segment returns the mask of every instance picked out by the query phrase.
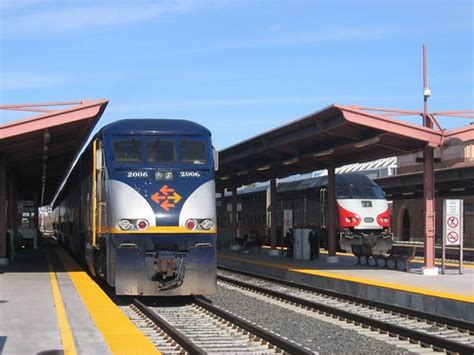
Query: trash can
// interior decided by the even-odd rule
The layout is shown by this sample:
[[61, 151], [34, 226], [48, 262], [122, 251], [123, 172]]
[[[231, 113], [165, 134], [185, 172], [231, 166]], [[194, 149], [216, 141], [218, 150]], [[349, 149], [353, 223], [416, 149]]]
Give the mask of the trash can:
[[311, 229], [293, 229], [293, 253], [294, 259], [305, 260], [309, 260], [310, 256], [310, 246], [308, 238]]

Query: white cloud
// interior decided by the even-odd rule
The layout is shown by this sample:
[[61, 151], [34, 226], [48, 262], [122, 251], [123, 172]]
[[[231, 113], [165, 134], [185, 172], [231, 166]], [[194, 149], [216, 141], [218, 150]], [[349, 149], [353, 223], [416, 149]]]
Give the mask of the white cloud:
[[126, 24], [147, 21], [158, 17], [167, 12], [173, 12], [188, 11], [200, 6], [226, 3], [226, 1], [212, 0], [172, 0], [151, 2], [135, 1], [119, 2], [121, 1], [84, 2], [78, 5], [64, 6], [62, 2], [60, 6], [50, 6], [52, 2], [44, 2], [45, 6], [39, 11], [33, 5], [37, 4], [40, 0], [23, 0], [17, 5], [13, 2], [7, 2], [6, 9], [14, 10], [19, 7], [32, 7], [34, 11], [23, 11], [19, 13], [15, 11], [5, 11], [2, 15], [2, 28], [3, 36], [7, 37], [34, 34], [61, 34], [65, 32], [84, 30], [92, 28]]
[[48, 74], [26, 73], [1, 73], [1, 88], [3, 91], [22, 90], [41, 89], [57, 87], [71, 84], [72, 83], [71, 79], [61, 75]]

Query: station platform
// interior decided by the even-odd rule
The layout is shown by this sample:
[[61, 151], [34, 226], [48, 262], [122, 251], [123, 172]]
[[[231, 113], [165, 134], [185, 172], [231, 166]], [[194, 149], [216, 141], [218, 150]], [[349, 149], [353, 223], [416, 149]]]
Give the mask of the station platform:
[[14, 263], [0, 267], [0, 354], [104, 354], [113, 353], [136, 354], [160, 354], [154, 346], [110, 299], [91, 277], [61, 248], [51, 245], [38, 250], [24, 250], [16, 255]]
[[284, 255], [270, 256], [267, 249], [261, 249], [251, 252], [223, 250], [218, 250], [218, 265], [263, 275], [343, 293], [363, 298], [392, 304], [421, 311], [464, 320], [474, 322], [474, 265], [464, 265], [463, 275], [459, 275], [453, 264], [448, 264], [445, 275], [427, 276], [421, 274], [422, 260], [416, 260], [410, 263], [410, 272], [368, 266], [356, 265], [357, 258], [351, 254], [338, 252], [339, 262], [335, 264], [326, 262], [327, 254], [321, 253], [319, 259], [314, 261], [289, 259]]

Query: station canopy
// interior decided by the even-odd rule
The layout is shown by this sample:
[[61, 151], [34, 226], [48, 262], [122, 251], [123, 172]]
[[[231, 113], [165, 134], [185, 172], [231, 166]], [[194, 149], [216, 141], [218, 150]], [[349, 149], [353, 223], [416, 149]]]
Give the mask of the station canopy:
[[273, 178], [283, 178], [291, 175], [311, 172], [333, 166], [337, 167], [348, 164], [364, 162], [408, 153], [421, 150], [427, 146], [434, 148], [442, 145], [446, 138], [463, 140], [474, 139], [474, 125], [448, 132], [421, 126], [365, 111], [356, 106], [344, 106], [333, 104], [319, 111], [219, 151], [219, 170], [216, 175], [217, 188], [244, 185]]
[[[461, 163], [454, 167], [438, 169], [435, 172], [435, 192], [437, 197], [452, 196], [459, 196], [474, 195], [474, 165], [466, 163]], [[387, 196], [392, 200], [415, 198], [419, 198], [423, 196], [423, 172], [413, 172], [385, 177], [376, 179], [376, 183], [383, 189]]]
[[24, 119], [9, 122], [0, 126], [0, 153], [6, 160], [8, 171], [13, 174], [18, 185], [20, 199], [31, 200], [37, 200], [39, 204], [45, 205], [50, 203], [72, 163], [76, 154], [102, 114], [108, 102], [107, 100], [85, 100], [70, 102], [17, 105], [2, 105], [0, 109], [7, 110], [41, 112], [41, 114]]

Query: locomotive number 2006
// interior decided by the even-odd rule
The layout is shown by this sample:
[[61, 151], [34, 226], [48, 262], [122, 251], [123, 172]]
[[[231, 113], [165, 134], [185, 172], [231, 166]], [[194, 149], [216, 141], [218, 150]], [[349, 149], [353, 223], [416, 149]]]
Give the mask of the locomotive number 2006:
[[127, 173], [127, 177], [130, 178], [144, 178], [148, 177], [148, 172], [144, 171], [128, 171]]
[[194, 171], [181, 171], [180, 174], [181, 177], [199, 177], [202, 175], [198, 172]]

